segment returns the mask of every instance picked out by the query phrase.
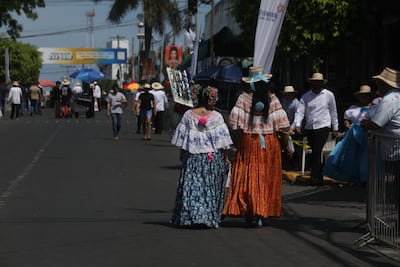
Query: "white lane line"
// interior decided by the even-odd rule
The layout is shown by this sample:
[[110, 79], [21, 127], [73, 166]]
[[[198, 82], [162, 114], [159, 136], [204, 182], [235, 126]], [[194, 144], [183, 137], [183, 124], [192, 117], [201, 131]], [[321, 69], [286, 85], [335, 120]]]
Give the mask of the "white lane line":
[[6, 201], [18, 187], [24, 179], [28, 176], [30, 172], [35, 166], [38, 163], [46, 149], [54, 139], [58, 133], [60, 129], [61, 124], [58, 124], [59, 127], [51, 134], [47, 140], [39, 149], [32, 159], [20, 174], [12, 180], [10, 181], [9, 185], [5, 191], [0, 194], [0, 209], [5, 206]]

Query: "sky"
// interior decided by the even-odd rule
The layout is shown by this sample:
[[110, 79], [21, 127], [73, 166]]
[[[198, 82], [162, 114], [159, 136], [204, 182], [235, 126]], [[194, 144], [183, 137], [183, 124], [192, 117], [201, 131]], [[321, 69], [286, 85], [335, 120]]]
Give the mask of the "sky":
[[[95, 15], [93, 18], [93, 42], [95, 48], [106, 48], [106, 43], [114, 38], [118, 37], [130, 40], [134, 39], [134, 53], [137, 54], [139, 45], [137, 40], [138, 22], [137, 14], [142, 13], [141, 8], [127, 13], [120, 24], [113, 24], [107, 20], [108, 14], [113, 2], [112, 0], [104, 0], [96, 4], [90, 0], [45, 0], [46, 7], [36, 9], [39, 18], [33, 21], [28, 19], [24, 16], [16, 16], [17, 20], [23, 25], [24, 29], [18, 41], [32, 44], [38, 47], [67, 47], [76, 48], [89, 47], [88, 21], [87, 12], [94, 11]], [[59, 80], [76, 70], [80, 66], [72, 65], [43, 65], [41, 72], [40, 79]], [[201, 4], [199, 7], [199, 21], [201, 21], [209, 9], [208, 5]], [[162, 45], [161, 41], [162, 37], [155, 34], [155, 39], [160, 41], [154, 43], [155, 50]], [[180, 9], [186, 8], [187, 0], [178, 0]], [[183, 35], [176, 38], [176, 43], [183, 45]], [[4, 32], [4, 29], [0, 28], [0, 32]]]

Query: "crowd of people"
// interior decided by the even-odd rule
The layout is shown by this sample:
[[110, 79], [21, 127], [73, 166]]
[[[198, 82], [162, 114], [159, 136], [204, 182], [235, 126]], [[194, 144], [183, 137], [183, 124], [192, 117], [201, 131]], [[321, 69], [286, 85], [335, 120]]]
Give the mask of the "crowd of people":
[[11, 106], [10, 119], [17, 119], [21, 116], [24, 116], [27, 112], [31, 116], [36, 116], [42, 114], [42, 106], [44, 103], [44, 94], [43, 87], [38, 83], [32, 83], [27, 86], [23, 86], [17, 81], [13, 81], [10, 88], [8, 90], [2, 89], [0, 95], [0, 113], [1, 117], [5, 115], [5, 107], [8, 102]]
[[[227, 118], [215, 109], [218, 98], [218, 91], [216, 87], [191, 84], [191, 95], [193, 106], [179, 109], [179, 121], [172, 136], [171, 143], [179, 148], [182, 165], [178, 181], [174, 208], [171, 220], [172, 224], [183, 227], [203, 226], [217, 229], [226, 216], [243, 217], [248, 225], [262, 226], [267, 217], [280, 217], [281, 211], [282, 163], [287, 160], [292, 161], [292, 167], [297, 166], [299, 148], [298, 141], [306, 139], [311, 151], [309, 185], [320, 186], [324, 185], [323, 175], [339, 180], [355, 183], [367, 183], [367, 131], [372, 130], [400, 137], [400, 72], [386, 67], [380, 74], [371, 77], [375, 81], [377, 92], [372, 91], [372, 84], [363, 84], [354, 93], [354, 103], [345, 110], [342, 122], [345, 133], [328, 157], [324, 160], [321, 153], [328, 136], [335, 138], [339, 135], [339, 120], [335, 97], [332, 91], [325, 88], [328, 81], [318, 72], [306, 79], [308, 90], [299, 98], [293, 85], [284, 86], [281, 98], [276, 93], [271, 74], [265, 73], [261, 66], [250, 66], [249, 75], [242, 78], [242, 88]], [[156, 80], [150, 82], [142, 81], [134, 96], [131, 109], [137, 117], [137, 133], [143, 134], [143, 141], [150, 141], [152, 133], [161, 135], [164, 130], [164, 115], [169, 105], [163, 84]], [[119, 140], [123, 110], [127, 108], [128, 99], [121, 91], [118, 84], [114, 84], [106, 98], [106, 116], [112, 119], [113, 140]], [[72, 113], [74, 103], [85, 90], [78, 82], [71, 88], [68, 79], [56, 84], [52, 91], [55, 111]], [[20, 116], [23, 91], [17, 81], [13, 82], [6, 99], [11, 105], [11, 118]], [[39, 104], [43, 93], [38, 84], [32, 84], [28, 91], [30, 111], [32, 115], [41, 114]], [[99, 112], [102, 91], [97, 82], [85, 85], [92, 100], [89, 108]], [[229, 156], [229, 152], [234, 146], [236, 150], [233, 161]], [[63, 107], [68, 107], [67, 111], [63, 111]]]
[[[328, 173], [340, 180], [349, 180], [353, 182], [365, 181], [366, 160], [365, 155], [366, 139], [360, 139], [358, 149], [341, 149], [339, 153], [336, 148], [354, 145], [353, 141], [349, 142], [346, 136], [354, 136], [355, 127], [366, 134], [367, 130], [376, 130], [400, 137], [400, 71], [387, 68], [373, 78], [377, 85], [378, 91], [373, 93], [370, 86], [362, 85], [354, 95], [357, 102], [345, 111], [343, 121], [346, 132], [325, 163], [321, 156], [323, 147], [330, 134], [335, 139], [339, 134], [339, 121], [335, 97], [331, 91], [325, 88], [327, 82], [322, 73], [314, 73], [307, 81], [309, 88], [298, 100], [293, 86], [284, 86], [283, 96], [280, 100], [273, 91], [272, 75], [264, 73], [263, 67], [253, 66], [249, 68], [249, 77], [243, 77], [243, 91], [238, 97], [226, 121], [213, 107], [219, 94], [217, 88], [209, 87], [193, 90], [196, 101], [194, 107], [182, 112], [182, 117], [175, 131], [171, 142], [180, 149], [182, 166], [177, 186], [175, 205], [171, 220], [172, 224], [182, 227], [191, 227], [202, 226], [212, 228], [218, 228], [225, 216], [244, 217], [246, 224], [262, 226], [265, 219], [271, 216], [279, 218], [281, 211], [282, 159], [291, 159], [296, 152], [292, 145], [297, 136], [306, 137], [312, 152], [310, 161], [311, 171], [309, 185], [320, 186], [324, 183], [323, 176]], [[230, 162], [228, 152], [234, 145], [236, 149], [235, 161]], [[333, 159], [335, 150], [346, 165], [338, 165]], [[346, 172], [351, 165], [353, 172], [351, 176]], [[233, 134], [239, 137], [235, 138], [230, 138]], [[228, 187], [226, 196], [224, 186]], [[359, 154], [351, 152], [357, 150]]]

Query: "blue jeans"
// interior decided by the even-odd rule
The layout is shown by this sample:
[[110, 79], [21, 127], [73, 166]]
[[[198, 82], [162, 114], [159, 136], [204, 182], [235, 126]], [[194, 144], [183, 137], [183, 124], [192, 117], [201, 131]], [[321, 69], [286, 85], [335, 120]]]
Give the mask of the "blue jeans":
[[112, 113], [111, 115], [112, 121], [112, 125], [114, 137], [117, 137], [119, 133], [121, 126], [121, 122], [122, 114], [118, 113]]

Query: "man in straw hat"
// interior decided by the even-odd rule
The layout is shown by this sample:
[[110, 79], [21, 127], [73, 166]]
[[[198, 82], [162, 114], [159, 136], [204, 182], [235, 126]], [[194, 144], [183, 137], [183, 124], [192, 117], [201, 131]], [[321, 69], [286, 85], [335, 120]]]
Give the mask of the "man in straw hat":
[[161, 134], [163, 129], [163, 125], [165, 109], [168, 107], [168, 99], [164, 91], [164, 86], [159, 82], [154, 82], [151, 84], [152, 90], [149, 92], [152, 93], [154, 97], [154, 101], [156, 108], [156, 114], [153, 120], [154, 124], [155, 132], [155, 134]]
[[293, 86], [289, 85], [284, 87], [283, 94], [282, 103], [282, 107], [285, 111], [287, 114], [292, 130], [296, 129], [294, 123], [293, 125], [295, 113], [300, 103], [300, 102], [297, 98], [297, 92], [294, 88]]
[[[291, 126], [291, 130], [294, 131], [295, 127], [294, 120], [296, 111], [300, 103], [297, 97], [297, 91], [292, 85], [284, 86], [283, 93], [282, 102], [282, 107], [285, 111], [287, 115], [289, 122]], [[283, 157], [282, 162], [283, 160], [283, 166], [287, 169], [298, 170], [300, 166], [299, 165], [301, 161], [300, 158], [300, 154], [301, 150], [299, 146], [294, 146], [292, 141], [290, 144], [293, 154], [291, 157]], [[292, 140], [302, 140], [301, 136], [296, 134], [289, 137]]]
[[323, 181], [321, 155], [323, 147], [327, 140], [329, 134], [333, 129], [332, 137], [336, 137], [338, 133], [338, 118], [335, 98], [333, 93], [323, 87], [327, 82], [322, 73], [314, 73], [311, 78], [308, 78], [308, 82], [311, 88], [301, 97], [299, 106], [296, 112], [294, 122], [297, 134], [302, 134], [303, 119], [305, 119], [304, 129], [304, 133], [312, 150], [311, 159], [311, 174], [310, 185], [323, 186]]
[[372, 77], [376, 81], [378, 90], [377, 89], [377, 93], [382, 96], [382, 100], [377, 109], [374, 115], [368, 120], [363, 120], [361, 125], [364, 129], [371, 130], [377, 130], [386, 134], [400, 136], [400, 72], [396, 70], [386, 67], [381, 73]]
[[14, 119], [14, 113], [16, 118], [19, 118], [20, 112], [20, 107], [22, 95], [22, 91], [21, 89], [18, 81], [14, 81], [12, 84], [12, 86], [9, 91], [7, 101], [7, 103], [11, 103], [11, 107], [12, 107], [10, 118], [13, 119]]

